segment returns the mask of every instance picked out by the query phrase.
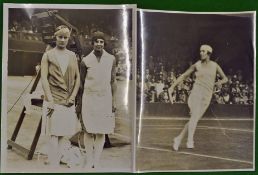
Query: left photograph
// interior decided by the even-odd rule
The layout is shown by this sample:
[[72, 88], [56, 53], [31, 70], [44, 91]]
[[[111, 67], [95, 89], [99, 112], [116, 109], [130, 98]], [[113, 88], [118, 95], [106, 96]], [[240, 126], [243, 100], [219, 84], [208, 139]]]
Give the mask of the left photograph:
[[1, 129], [1, 172], [22, 172], [26, 173], [35, 172], [132, 172], [134, 168], [135, 86], [135, 52], [136, 41], [135, 36], [136, 5], [111, 5], [33, 4], [4, 4], [2, 75], [2, 106]]

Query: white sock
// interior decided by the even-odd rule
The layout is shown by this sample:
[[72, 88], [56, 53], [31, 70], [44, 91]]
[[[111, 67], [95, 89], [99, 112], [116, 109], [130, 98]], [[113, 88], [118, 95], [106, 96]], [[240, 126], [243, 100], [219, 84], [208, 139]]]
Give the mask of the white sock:
[[58, 156], [59, 158], [58, 154], [59, 156], [58, 151], [58, 137], [56, 136], [52, 136], [54, 135], [50, 136], [48, 147], [48, 159], [50, 166], [54, 167], [58, 167], [59, 165], [59, 161]]
[[[93, 157], [94, 139], [92, 135], [93, 134], [86, 133], [85, 131], [84, 136], [84, 144], [86, 152], [86, 167], [91, 168], [93, 165]], [[84, 164], [83, 166], [85, 166]]]
[[101, 152], [102, 153], [105, 140], [105, 135], [103, 134], [96, 134], [96, 136], [94, 144], [94, 164], [95, 168], [97, 166], [99, 166], [99, 161], [101, 156]]

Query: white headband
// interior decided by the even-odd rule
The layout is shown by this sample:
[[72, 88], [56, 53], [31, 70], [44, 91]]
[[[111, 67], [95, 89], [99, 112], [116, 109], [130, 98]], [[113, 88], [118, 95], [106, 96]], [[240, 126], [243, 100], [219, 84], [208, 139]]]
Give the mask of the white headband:
[[66, 36], [70, 37], [70, 30], [67, 28], [62, 28], [60, 29], [54, 33], [55, 36], [60, 35], [68, 35]]
[[200, 50], [204, 50], [210, 52], [211, 54], [213, 50], [211, 46], [207, 45], [202, 45], [200, 48]]

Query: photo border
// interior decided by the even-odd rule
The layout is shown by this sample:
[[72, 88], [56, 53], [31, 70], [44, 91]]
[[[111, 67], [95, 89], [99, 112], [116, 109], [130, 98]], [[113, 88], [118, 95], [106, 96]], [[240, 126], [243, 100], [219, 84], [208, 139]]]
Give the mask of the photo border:
[[[132, 52], [130, 56], [132, 57], [132, 63], [131, 68], [133, 73], [132, 77], [134, 78], [131, 80], [127, 79], [128, 84], [136, 84], [135, 74], [136, 70], [136, 50], [137, 42], [136, 27], [137, 23], [136, 18], [137, 18], [136, 14], [137, 4], [119, 4], [115, 5], [101, 4], [38, 4], [28, 3], [24, 4], [12, 3], [3, 3], [3, 25], [2, 56], [3, 54], [2, 61], [2, 85], [1, 94], [2, 92], [1, 101], [2, 108], [1, 113], [1, 159], [0, 172], [6, 172], [7, 146], [8, 148], [7, 139], [8, 139], [7, 134], [7, 119], [8, 115], [7, 110], [7, 93], [8, 71], [8, 32], [9, 22], [8, 24], [9, 16], [9, 9], [15, 8], [20, 9], [28, 9], [32, 8], [43, 9], [61, 9], [72, 10], [76, 9], [85, 10], [121, 10], [132, 9], [132, 29], [131, 33], [132, 39]], [[134, 142], [136, 122], [136, 118], [132, 116], [130, 126], [132, 128], [130, 141], [131, 149], [131, 154], [132, 160], [130, 161], [131, 165], [131, 170], [135, 172], [135, 142]], [[135, 108], [135, 103], [134, 105], [129, 107], [128, 109]], [[134, 88], [131, 92], [136, 92]], [[119, 172], [119, 168], [118, 170], [113, 172]], [[129, 105], [132, 105], [132, 104], [128, 102]], [[125, 172], [131, 172], [130, 170]]]

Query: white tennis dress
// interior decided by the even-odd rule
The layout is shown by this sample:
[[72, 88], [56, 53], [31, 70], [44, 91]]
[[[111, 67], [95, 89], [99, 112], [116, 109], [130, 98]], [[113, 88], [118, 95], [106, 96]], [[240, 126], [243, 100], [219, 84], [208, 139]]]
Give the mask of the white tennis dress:
[[83, 96], [82, 101], [82, 116], [83, 122], [87, 132], [90, 133], [109, 134], [114, 132], [115, 122], [114, 116], [112, 112], [112, 103], [111, 80], [111, 76], [113, 64], [115, 58], [111, 55], [105, 51], [103, 51], [103, 54], [99, 62], [97, 59], [93, 52], [92, 52], [87, 56], [82, 59], [87, 68], [87, 73], [85, 79]]
[[212, 97], [215, 82], [217, 67], [217, 63], [210, 61], [206, 64], [201, 64], [201, 60], [196, 63], [196, 69], [197, 69], [195, 73], [196, 77], [194, 85], [190, 95], [188, 99], [188, 105], [190, 109], [190, 112], [192, 115], [202, 117], [209, 105]]
[[[78, 121], [75, 110], [75, 106], [68, 107], [64, 105], [55, 102], [54, 107], [54, 111], [51, 117], [47, 116], [48, 108], [48, 102], [44, 100], [42, 111], [42, 126], [41, 131], [42, 135], [68, 136], [74, 135], [78, 128]], [[65, 54], [60, 56], [56, 53], [54, 48], [46, 53], [49, 64], [49, 74], [56, 79], [56, 83], [59, 89], [54, 89], [50, 85], [51, 92], [53, 96], [54, 91], [58, 91], [58, 92], [62, 91], [67, 93], [68, 98], [74, 87], [74, 84], [72, 80], [74, 73], [77, 68], [77, 60], [74, 53], [65, 49]], [[61, 89], [61, 85], [64, 85], [65, 90]], [[56, 93], [55, 94], [54, 100], [57, 100]], [[65, 101], [68, 99], [59, 98], [63, 100], [61, 101]]]

